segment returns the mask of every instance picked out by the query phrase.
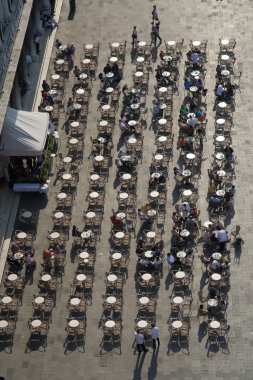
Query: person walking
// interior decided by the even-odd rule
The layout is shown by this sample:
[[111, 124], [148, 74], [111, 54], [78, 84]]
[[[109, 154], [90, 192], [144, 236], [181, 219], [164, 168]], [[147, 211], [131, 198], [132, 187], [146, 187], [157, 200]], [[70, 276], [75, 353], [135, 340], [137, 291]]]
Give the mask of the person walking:
[[132, 45], [135, 45], [136, 41], [137, 43], [137, 38], [138, 34], [136, 26], [134, 26], [132, 33], [132, 37], [131, 35], [132, 39]]
[[135, 333], [135, 339], [137, 347], [139, 354], [142, 352], [142, 349], [145, 353], [148, 352], [148, 350], [145, 344], [144, 337], [143, 333], [142, 335], [140, 331], [141, 330], [137, 330]]
[[157, 348], [156, 347], [156, 340], [158, 344], [159, 347], [160, 345], [160, 341], [159, 336], [160, 330], [153, 322], [151, 325], [152, 329], [151, 327], [151, 335], [153, 342], [153, 349]]
[[158, 13], [156, 5], [153, 6], [152, 15], [152, 24], [156, 18], [157, 20], [158, 18]]
[[159, 34], [160, 22], [158, 18], [156, 18], [155, 23], [153, 31], [154, 30], [155, 45], [156, 45], [157, 39], [157, 37], [160, 41], [161, 44], [162, 40]]

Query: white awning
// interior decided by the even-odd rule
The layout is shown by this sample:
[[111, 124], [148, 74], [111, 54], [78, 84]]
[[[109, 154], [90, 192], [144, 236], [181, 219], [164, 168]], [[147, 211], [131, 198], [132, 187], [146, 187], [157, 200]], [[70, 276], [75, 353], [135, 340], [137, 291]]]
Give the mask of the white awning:
[[6, 114], [1, 135], [0, 154], [6, 156], [37, 156], [42, 154], [46, 141], [49, 122], [49, 114], [40, 112], [29, 112], [8, 108]]

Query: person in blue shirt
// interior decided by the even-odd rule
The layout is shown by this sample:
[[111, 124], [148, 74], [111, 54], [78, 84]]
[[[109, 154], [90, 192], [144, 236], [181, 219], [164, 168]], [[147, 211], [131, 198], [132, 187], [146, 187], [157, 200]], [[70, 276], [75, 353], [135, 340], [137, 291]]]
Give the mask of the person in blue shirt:
[[188, 88], [189, 90], [192, 85], [190, 81], [186, 78], [185, 77], [184, 84], [184, 88], [188, 90]]

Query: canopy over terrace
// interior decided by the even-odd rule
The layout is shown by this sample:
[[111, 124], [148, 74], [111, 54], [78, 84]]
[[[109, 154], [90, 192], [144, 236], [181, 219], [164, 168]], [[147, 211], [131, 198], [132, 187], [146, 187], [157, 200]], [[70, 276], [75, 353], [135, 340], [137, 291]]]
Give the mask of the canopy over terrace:
[[2, 131], [1, 138], [0, 154], [4, 156], [37, 156], [42, 154], [46, 142], [49, 119], [49, 114], [47, 113], [22, 111], [10, 108], [8, 108], [5, 118]]

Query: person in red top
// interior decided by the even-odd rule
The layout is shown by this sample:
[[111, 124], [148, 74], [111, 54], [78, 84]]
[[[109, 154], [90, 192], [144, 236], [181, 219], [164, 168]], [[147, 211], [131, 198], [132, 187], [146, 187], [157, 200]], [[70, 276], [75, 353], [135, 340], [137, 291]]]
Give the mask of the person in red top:
[[52, 257], [52, 249], [45, 249], [43, 252], [43, 257], [44, 261], [50, 261]]
[[114, 215], [110, 217], [111, 223], [112, 221], [113, 226], [119, 229], [123, 229], [124, 227], [124, 225], [122, 219], [120, 218], [115, 215]]

